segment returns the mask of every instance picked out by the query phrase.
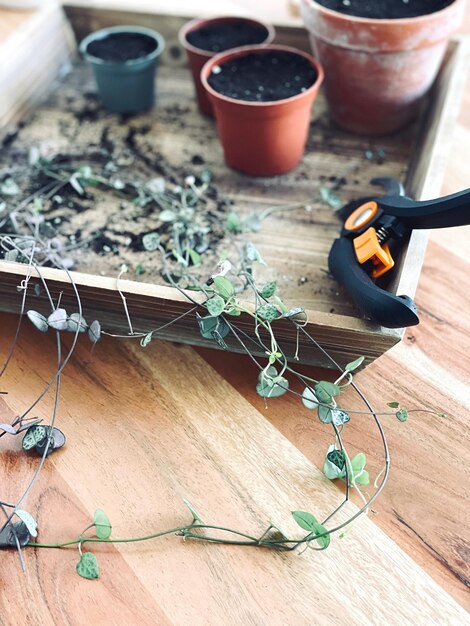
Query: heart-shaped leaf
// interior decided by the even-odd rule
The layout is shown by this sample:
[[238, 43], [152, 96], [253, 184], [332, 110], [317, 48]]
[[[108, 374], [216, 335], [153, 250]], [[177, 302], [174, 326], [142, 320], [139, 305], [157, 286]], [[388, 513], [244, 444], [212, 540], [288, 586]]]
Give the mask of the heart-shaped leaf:
[[163, 222], [170, 222], [175, 221], [176, 217], [177, 217], [175, 212], [169, 209], [164, 209], [159, 215], [159, 219]]
[[26, 525], [23, 521], [16, 522], [14, 523], [10, 521], [3, 529], [0, 533], [0, 548], [7, 547], [17, 547], [19, 545], [23, 547], [30, 542], [31, 536]]
[[320, 405], [318, 408], [318, 415], [320, 420], [324, 423], [328, 424], [332, 422], [332, 409], [329, 407], [324, 405]]
[[293, 511], [292, 515], [297, 524], [303, 529], [309, 531], [313, 531], [318, 524], [318, 520], [311, 514], [307, 512], [299, 511]]
[[329, 205], [333, 209], [337, 210], [341, 207], [343, 203], [341, 199], [331, 189], [327, 187], [320, 187], [320, 196], [322, 201]]
[[88, 327], [87, 323], [84, 317], [77, 313], [72, 313], [68, 319], [67, 328], [69, 332], [78, 332], [82, 333], [86, 331]]
[[66, 310], [61, 308], [57, 308], [47, 319], [48, 325], [56, 330], [61, 331], [67, 330], [68, 324], [67, 314]]
[[301, 528], [310, 532], [316, 535], [324, 535], [315, 538], [318, 544], [324, 549], [328, 547], [330, 543], [330, 536], [326, 528], [318, 522], [318, 520], [311, 513], [300, 511], [294, 511], [292, 514], [294, 519]]
[[407, 410], [402, 408], [397, 411], [396, 414], [397, 419], [401, 422], [406, 422], [409, 416], [409, 415]]
[[94, 554], [88, 552], [82, 554], [80, 560], [77, 564], [76, 569], [77, 573], [83, 578], [91, 580], [99, 578], [99, 569], [97, 560]]
[[324, 403], [330, 403], [333, 396], [334, 397], [340, 395], [341, 391], [340, 387], [333, 383], [326, 381], [321, 381], [316, 384], [314, 388], [315, 394], [320, 401]]
[[277, 286], [277, 282], [275, 281], [269, 281], [262, 287], [260, 293], [262, 297], [268, 299], [272, 297], [275, 294]]
[[277, 370], [274, 366], [270, 366], [267, 370], [263, 370], [259, 375], [256, 390], [259, 395], [264, 398], [276, 398], [285, 394], [289, 388], [289, 383], [287, 379], [277, 374]]
[[348, 413], [342, 410], [337, 409], [333, 409], [331, 412], [332, 422], [334, 425], [338, 427], [350, 421], [350, 417]]
[[142, 238], [142, 245], [146, 251], [153, 251], [157, 250], [160, 244], [160, 236], [155, 232], [145, 234]]
[[354, 478], [354, 482], [360, 485], [368, 485], [370, 481], [369, 474], [365, 469], [366, 463], [366, 455], [363, 453], [358, 453], [351, 461], [351, 466], [353, 473]]
[[347, 364], [344, 368], [346, 372], [352, 372], [361, 366], [365, 359], [365, 357], [364, 356], [360, 356], [355, 360]]
[[201, 335], [207, 339], [217, 339], [218, 337], [223, 338], [230, 332], [230, 328], [226, 322], [221, 318], [217, 316], [209, 316], [203, 317], [199, 316], [197, 317]]
[[218, 294], [225, 300], [229, 299], [235, 294], [235, 289], [233, 285], [230, 280], [223, 276], [215, 276], [213, 280], [214, 280], [214, 287]]
[[202, 261], [201, 255], [195, 250], [191, 248], [186, 248], [187, 251], [191, 260], [192, 266], [197, 267], [201, 265]]
[[225, 306], [225, 302], [223, 298], [219, 295], [215, 295], [209, 299], [206, 303], [206, 307], [210, 315], [214, 317], [218, 316], [223, 313]]
[[29, 533], [32, 537], [37, 537], [37, 523], [31, 514], [24, 510], [20, 509], [15, 509], [15, 513], [21, 520], [27, 528]]
[[296, 307], [290, 309], [284, 313], [283, 312], [283, 317], [289, 319], [291, 319], [297, 316], [305, 313], [305, 309], [301, 307]]
[[[340, 450], [336, 450], [334, 444], [329, 447], [328, 452], [326, 456], [323, 468], [323, 473], [328, 479], [333, 480], [345, 477], [345, 459], [344, 454], [342, 454]], [[342, 462], [342, 469], [340, 466]]]
[[340, 450], [334, 449], [329, 451], [327, 455], [327, 459], [341, 471], [345, 468], [346, 463], [344, 451]]
[[308, 387], [306, 387], [302, 395], [302, 401], [305, 407], [312, 410], [317, 409], [319, 402], [313, 391]]
[[153, 334], [154, 333], [150, 332], [141, 339], [140, 344], [141, 346], [145, 348], [152, 340], [153, 336]]
[[273, 304], [268, 303], [259, 307], [256, 311], [256, 315], [260, 317], [264, 321], [271, 322], [279, 318], [281, 315], [279, 311]]
[[357, 484], [365, 486], [369, 485], [370, 481], [370, 479], [368, 471], [364, 469], [357, 475], [355, 475], [354, 479]]
[[97, 509], [94, 514], [94, 522], [95, 526], [96, 534], [99, 539], [108, 539], [111, 535], [112, 530], [112, 526], [106, 513], [101, 509]]
[[358, 472], [362, 471], [365, 467], [366, 463], [366, 455], [363, 453], [358, 453], [351, 461], [351, 466], [355, 473]]
[[226, 227], [229, 232], [235, 233], [239, 231], [241, 226], [241, 221], [239, 215], [234, 211], [230, 211], [227, 216], [226, 221]]
[[43, 332], [47, 332], [49, 328], [46, 317], [38, 312], [30, 309], [27, 313], [27, 317], [31, 322], [39, 331]]
[[93, 321], [88, 330], [88, 336], [91, 342], [94, 344], [98, 342], [101, 336], [101, 326], [98, 320], [94, 320], [96, 321]]
[[1, 183], [0, 188], [0, 194], [7, 196], [13, 196], [19, 193], [20, 189], [17, 183], [11, 178], [7, 178]]
[[22, 446], [23, 450], [27, 451], [33, 448], [41, 441], [47, 436], [47, 431], [45, 426], [39, 425], [32, 425], [26, 432], [23, 438], [22, 442]]

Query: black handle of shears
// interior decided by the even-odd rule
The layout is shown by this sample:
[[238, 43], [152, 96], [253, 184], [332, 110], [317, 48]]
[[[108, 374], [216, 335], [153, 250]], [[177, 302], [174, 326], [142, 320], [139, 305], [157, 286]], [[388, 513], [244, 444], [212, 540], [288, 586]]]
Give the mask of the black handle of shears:
[[470, 223], [470, 188], [460, 192], [437, 199], [425, 201], [416, 201], [404, 196], [384, 196], [378, 200], [378, 205], [384, 213], [397, 218], [410, 229], [431, 229], [465, 225]]
[[341, 284], [345, 286], [355, 303], [367, 316], [381, 325], [390, 328], [401, 328], [415, 325], [419, 323], [419, 319], [416, 307], [412, 299], [407, 296], [397, 296], [377, 286], [357, 261], [353, 241], [345, 237], [334, 240], [329, 256], [329, 270]]

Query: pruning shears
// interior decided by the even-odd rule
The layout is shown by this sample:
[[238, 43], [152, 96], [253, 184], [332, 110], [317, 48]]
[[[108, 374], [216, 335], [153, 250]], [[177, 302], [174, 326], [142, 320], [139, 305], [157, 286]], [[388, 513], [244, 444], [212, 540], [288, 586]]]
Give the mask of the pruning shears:
[[413, 229], [435, 229], [470, 224], [470, 189], [449, 196], [427, 201], [416, 201], [406, 196], [402, 185], [392, 177], [374, 178], [370, 183], [382, 186], [385, 196], [362, 198], [349, 203], [337, 212], [344, 222], [340, 237], [334, 241], [329, 256], [329, 269], [333, 276], [347, 289], [353, 300], [367, 317], [385, 327], [392, 328], [408, 327], [420, 323], [417, 308], [411, 297], [404, 295], [395, 295], [374, 282], [395, 267], [394, 255], [408, 238]]

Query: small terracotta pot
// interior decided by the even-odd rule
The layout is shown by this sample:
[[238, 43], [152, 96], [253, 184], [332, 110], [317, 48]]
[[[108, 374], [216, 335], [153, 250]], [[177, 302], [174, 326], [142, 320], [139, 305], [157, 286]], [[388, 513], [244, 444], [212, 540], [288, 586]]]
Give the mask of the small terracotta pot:
[[219, 17], [210, 19], [195, 19], [185, 24], [179, 31], [179, 41], [186, 51], [194, 82], [198, 104], [200, 112], [206, 115], [214, 116], [212, 105], [201, 83], [200, 75], [204, 64], [218, 53], [205, 50], [196, 47], [190, 44], [187, 40], [187, 35], [204, 27], [213, 25], [245, 22], [258, 27], [265, 29], [266, 33], [265, 40], [260, 45], [267, 45], [273, 41], [275, 34], [274, 26], [252, 19], [240, 17]]
[[445, 9], [427, 15], [403, 19], [374, 19], [354, 17], [327, 9], [314, 0], [302, 0], [301, 9], [305, 24], [310, 33], [312, 48], [325, 70], [325, 90], [331, 117], [339, 125], [354, 132], [370, 134], [384, 134], [393, 132], [407, 125], [418, 115], [422, 99], [432, 84], [441, 64], [450, 35], [458, 28], [463, 16], [464, 0], [456, 0]]
[[[201, 80], [213, 105], [220, 139], [222, 144], [227, 165], [252, 176], [272, 176], [284, 173], [295, 167], [301, 159], [305, 148], [311, 117], [311, 109], [323, 79], [323, 70], [319, 63], [310, 55], [294, 48], [279, 45], [245, 46], [219, 54], [205, 64], [201, 73]], [[220, 94], [209, 85], [208, 80], [214, 66], [221, 66], [228, 61], [251, 54], [265, 54], [273, 51], [290, 52], [307, 59], [316, 72], [317, 77], [313, 85], [304, 91], [292, 97], [276, 101], [262, 102], [238, 100]]]

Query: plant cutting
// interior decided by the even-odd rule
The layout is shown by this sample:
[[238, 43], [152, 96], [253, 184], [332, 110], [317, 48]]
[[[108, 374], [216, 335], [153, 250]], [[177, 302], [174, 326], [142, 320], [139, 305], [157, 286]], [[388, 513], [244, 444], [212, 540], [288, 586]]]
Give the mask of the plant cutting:
[[124, 114], [135, 114], [149, 109], [154, 105], [155, 78], [158, 61], [165, 45], [163, 37], [156, 31], [142, 27], [130, 26], [120, 26], [100, 30], [89, 35], [80, 43], [80, 51], [93, 70], [99, 94], [105, 108], [112, 112]]
[[226, 50], [246, 45], [265, 44], [271, 43], [275, 36], [275, 32], [272, 26], [253, 19], [238, 17], [218, 17], [210, 19], [198, 19], [192, 20], [184, 25], [179, 32], [179, 38], [181, 45], [185, 48], [195, 87], [198, 106], [201, 113], [210, 116], [214, 115], [212, 104], [201, 82], [200, 73], [205, 63], [215, 55]]
[[[29, 455], [33, 465], [27, 485], [12, 482], [8, 494], [0, 492], [0, 508], [5, 516], [0, 529], [0, 546], [16, 548], [20, 557], [42, 550], [44, 559], [51, 549], [76, 551], [76, 574], [90, 580], [99, 576], [97, 543], [151, 541], [170, 533], [193, 542], [225, 543], [265, 550], [325, 549], [331, 540], [344, 535], [347, 524], [368, 511], [388, 479], [390, 459], [379, 415], [361, 394], [353, 375], [364, 363], [359, 351], [349, 358], [327, 357], [337, 371], [326, 379], [297, 366], [306, 341], [326, 355], [306, 326], [308, 316], [301, 298], [286, 297], [285, 286], [260, 277], [264, 260], [250, 237], [263, 226], [263, 220], [276, 211], [299, 210], [304, 204], [264, 206], [262, 211], [246, 212], [242, 204], [229, 202], [215, 186], [217, 175], [194, 167], [193, 154], [176, 169], [141, 143], [147, 131], [132, 122], [119, 137], [110, 126], [98, 133], [94, 127], [93, 138], [102, 137], [102, 144], [85, 145], [72, 140], [68, 152], [62, 144], [59, 152], [41, 150], [34, 144], [21, 152], [14, 140], [10, 145], [17, 157], [5, 162], [15, 168], [5, 168], [0, 181], [0, 251], [6, 260], [23, 263], [24, 276], [9, 287], [21, 313], [17, 330], [20, 334], [25, 325], [32, 325], [38, 341], [51, 334], [56, 343], [57, 364], [45, 386], [17, 415], [7, 415], [0, 427], [1, 443]], [[252, 378], [253, 387], [267, 404], [288, 393], [305, 416], [320, 421], [329, 436], [324, 448], [324, 474], [341, 486], [337, 509], [325, 511], [298, 501], [291, 507], [298, 529], [281, 532], [260, 514], [259, 525], [250, 530], [250, 520], [226, 519], [220, 527], [212, 510], [199, 517], [190, 504], [187, 518], [176, 510], [165, 526], [152, 519], [140, 537], [124, 531], [112, 533], [111, 522], [99, 508], [85, 530], [78, 522], [69, 536], [64, 537], [57, 526], [47, 530], [28, 497], [52, 448], [52, 455], [65, 455], [76, 444], [60, 423], [60, 381], [79, 339], [100, 350], [100, 337], [140, 344], [144, 351], [169, 325], [184, 317], [184, 322], [221, 349], [234, 344], [245, 352], [258, 371]], [[119, 295], [112, 315], [93, 313], [81, 304], [82, 289], [68, 271], [74, 264], [82, 270], [82, 247], [93, 245], [112, 254], [120, 237], [124, 247], [138, 245], [139, 264], [129, 252], [128, 265], [114, 274]], [[154, 268], [161, 269], [161, 276], [190, 303], [183, 313], [163, 322], [137, 321], [118, 280], [135, 269], [136, 274], [150, 275]], [[375, 484], [361, 447], [348, 442], [350, 427], [360, 427], [359, 417], [376, 425], [383, 466]], [[80, 215], [94, 223], [100, 194], [106, 195], [120, 221], [106, 219], [81, 236], [69, 221]], [[63, 269], [62, 276], [70, 281], [73, 300], [59, 291], [55, 282], [47, 280], [45, 265]], [[0, 367], [0, 392], [10, 391], [7, 377], [1, 378], [15, 357], [16, 331], [10, 348], [5, 349], [5, 367]], [[54, 394], [55, 401], [44, 424], [36, 413], [39, 400], [46, 394]], [[388, 407], [377, 408], [391, 419], [407, 420], [408, 410], [392, 401]], [[94, 99], [77, 112], [80, 119], [96, 114]], [[138, 226], [136, 232], [126, 231], [120, 217], [125, 213]], [[285, 339], [286, 326], [299, 338], [295, 352]], [[342, 516], [355, 493], [361, 509]], [[129, 321], [124, 333], [115, 326], [119, 313]], [[97, 112], [108, 124], [110, 116]], [[353, 405], [355, 392], [362, 401]], [[69, 134], [76, 139], [80, 133], [69, 130]], [[218, 241], [225, 242], [216, 251]]]
[[285, 173], [296, 166], [303, 155], [311, 117], [311, 109], [323, 79], [323, 69], [313, 57], [303, 52], [287, 46], [271, 45], [267, 46], [247, 46], [221, 53], [206, 63], [201, 73], [201, 80], [214, 106], [219, 136], [222, 144], [227, 165], [251, 176], [272, 176]]
[[[387, 441], [379, 415], [406, 421], [412, 412], [395, 401], [389, 402], [385, 410], [379, 412], [373, 408], [354, 380], [355, 372], [363, 365], [364, 356], [342, 365], [329, 355], [305, 329], [307, 315], [302, 307], [288, 307], [281, 298], [276, 281], [258, 283], [256, 267], [265, 263], [256, 247], [247, 239], [230, 258], [224, 257], [210, 275], [198, 272], [207, 251], [201, 250], [199, 257], [191, 253], [195, 232], [190, 229], [174, 229], [165, 248], [157, 232], [148, 233], [144, 245], [151, 262], [160, 261], [167, 279], [193, 306], [186, 314], [198, 326], [202, 336], [224, 349], [230, 339], [236, 340], [258, 369], [256, 391], [267, 403], [289, 393], [296, 398], [300, 407], [330, 430], [331, 444], [326, 448], [323, 472], [328, 479], [340, 481], [345, 497], [334, 510], [319, 519], [310, 511], [296, 510], [291, 513], [298, 526], [298, 533], [287, 533], [263, 519], [256, 533], [204, 521], [188, 501], [183, 500], [190, 514], [187, 520], [177, 519], [170, 528], [152, 529], [144, 536], [112, 537], [112, 525], [105, 512], [97, 508], [90, 525], [65, 541], [39, 535], [41, 530], [32, 514], [26, 508], [26, 501], [48, 456], [65, 446], [65, 435], [57, 428], [61, 375], [73, 354], [80, 334], [86, 335], [93, 346], [105, 335], [117, 339], [138, 341], [144, 350], [158, 336], [163, 327], [135, 330], [124, 294], [120, 292], [129, 327], [128, 335], [113, 334], [110, 320], [85, 319], [79, 291], [59, 251], [50, 253], [54, 235], [37, 217], [50, 200], [51, 185], [70, 185], [79, 193], [106, 182], [93, 176], [89, 166], [60, 184], [56, 177], [42, 189], [8, 207], [1, 224], [0, 248], [8, 259], [26, 263], [28, 274], [18, 287], [20, 310], [17, 331], [0, 372], [0, 378], [11, 364], [24, 319], [39, 333], [54, 333], [57, 346], [57, 367], [41, 396], [8, 422], [0, 424], [0, 437], [9, 437], [12, 442], [21, 435], [23, 451], [41, 456], [26, 487], [13, 501], [0, 499], [0, 506], [5, 518], [0, 528], [0, 548], [16, 548], [24, 568], [24, 550], [77, 549], [76, 573], [83, 578], [93, 580], [99, 578], [99, 564], [92, 550], [96, 543], [130, 543], [154, 540], [170, 534], [189, 540], [290, 552], [299, 549], [325, 550], [334, 535], [344, 537], [347, 528], [361, 515], [366, 514], [383, 489], [389, 477], [390, 461]], [[322, 350], [337, 371], [332, 381], [315, 379], [296, 366], [297, 355], [289, 360], [283, 345], [281, 323], [292, 324], [299, 336], [304, 336]], [[359, 415], [374, 421], [383, 455], [383, 468], [371, 484], [365, 453], [349, 450], [345, 438], [348, 424]], [[147, 190], [147, 203], [158, 207], [163, 200], [172, 200], [175, 223], [179, 222], [188, 206], [202, 199], [208, 184], [187, 176], [183, 184], [164, 195]], [[74, 307], [64, 308], [43, 275], [44, 264], [63, 268], [72, 285], [75, 296]], [[49, 392], [54, 392], [55, 400], [48, 426], [33, 414], [38, 403]], [[243, 220], [233, 209], [225, 225], [228, 232], [251, 232], [253, 219]], [[355, 492], [361, 505], [346, 518], [339, 516]], [[251, 337], [238, 320], [242, 315], [251, 320], [256, 332]], [[37, 310], [36, 302], [41, 293], [45, 294], [47, 303], [43, 313]], [[2, 191], [11, 197], [17, 196], [13, 179]], [[355, 392], [362, 401], [359, 409], [350, 407], [349, 400]], [[120, 194], [122, 186], [107, 185], [110, 194]], [[128, 192], [141, 199], [140, 189]], [[189, 254], [173, 254], [181, 248]], [[255, 357], [255, 350], [265, 356]], [[299, 392], [291, 381], [301, 386]], [[122, 268], [119, 278], [128, 268]], [[250, 306], [247, 293], [252, 295]]]
[[464, 0], [302, 0], [301, 9], [304, 22], [309, 31], [313, 50], [326, 71], [325, 89], [332, 120], [349, 131], [370, 134], [385, 134], [399, 130], [417, 117], [424, 97], [428, 92], [440, 67], [450, 35], [458, 28], [463, 16]]

